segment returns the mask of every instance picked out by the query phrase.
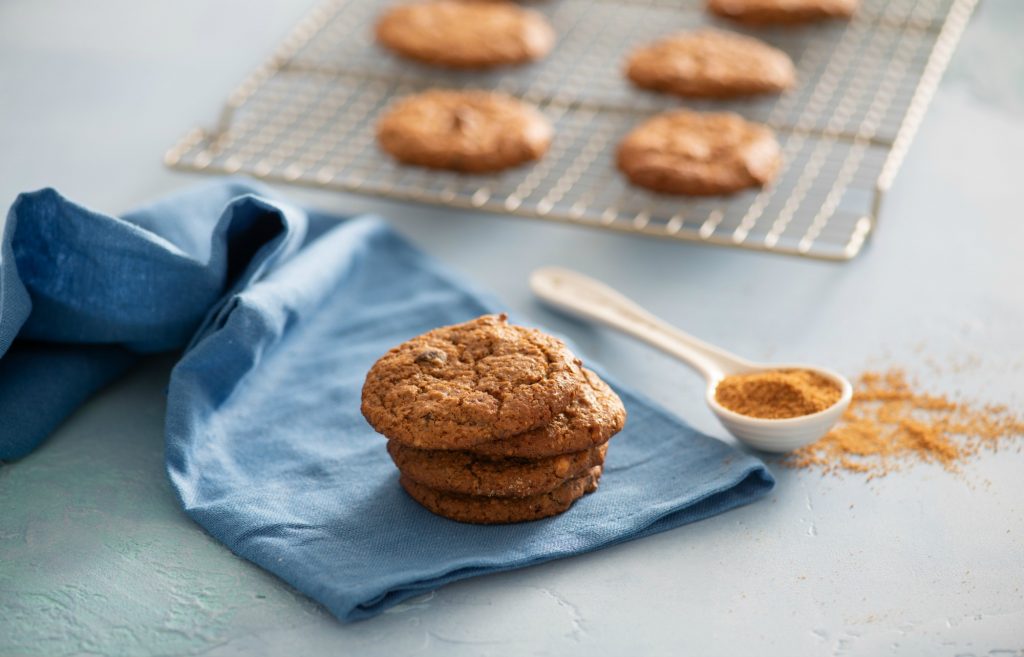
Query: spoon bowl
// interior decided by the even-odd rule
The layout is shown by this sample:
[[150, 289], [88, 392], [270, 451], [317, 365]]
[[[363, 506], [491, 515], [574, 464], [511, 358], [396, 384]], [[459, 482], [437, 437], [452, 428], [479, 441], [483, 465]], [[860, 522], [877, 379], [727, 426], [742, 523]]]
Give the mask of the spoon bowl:
[[[770, 452], [787, 452], [811, 443], [823, 437], [841, 417], [852, 399], [852, 385], [845, 377], [829, 369], [810, 365], [771, 365], [751, 362], [696, 338], [663, 321], [606, 285], [576, 272], [560, 268], [549, 267], [536, 270], [531, 276], [530, 285], [535, 294], [548, 304], [565, 312], [612, 327], [655, 347], [694, 368], [704, 376], [707, 383], [706, 403], [726, 429], [740, 441], [755, 449]], [[757, 418], [738, 413], [722, 406], [714, 396], [718, 385], [728, 375], [771, 371], [780, 369], [804, 369], [816, 372], [837, 384], [841, 391], [840, 399], [830, 407], [814, 414], [780, 419]]]
[[778, 419], [759, 418], [740, 414], [721, 405], [716, 398], [716, 391], [721, 379], [713, 381], [707, 387], [706, 402], [723, 426], [734, 436], [746, 444], [761, 451], [781, 453], [791, 451], [816, 441], [826, 434], [842, 416], [852, 399], [852, 386], [846, 378], [829, 369], [803, 364], [784, 364], [770, 366], [766, 365], [756, 368], [752, 372], [780, 369], [800, 369], [813, 371], [827, 378], [839, 386], [841, 391], [840, 399], [833, 405], [814, 414]]

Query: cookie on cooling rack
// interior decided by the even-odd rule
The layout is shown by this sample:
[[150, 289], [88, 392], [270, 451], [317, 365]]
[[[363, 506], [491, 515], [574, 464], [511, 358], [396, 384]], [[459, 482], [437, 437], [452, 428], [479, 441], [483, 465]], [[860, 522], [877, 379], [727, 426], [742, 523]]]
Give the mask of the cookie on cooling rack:
[[733, 113], [702, 113], [685, 110], [676, 110], [657, 115], [638, 126], [621, 141], [617, 154], [617, 164], [633, 184], [656, 191], [671, 194], [702, 195], [728, 194], [748, 187], [761, 186], [773, 180], [781, 165], [780, 148], [771, 130], [764, 126], [750, 122]]
[[799, 24], [828, 19], [842, 19], [849, 18], [855, 13], [860, 0], [707, 0], [707, 9], [717, 15], [750, 25], [787, 24]]
[[398, 6], [385, 12], [376, 23], [376, 37], [379, 43], [403, 56], [433, 65], [464, 69], [484, 69], [503, 65], [520, 64], [542, 58], [550, 52], [556, 40], [555, 32], [544, 16], [537, 12], [507, 1], [477, 2], [466, 0], [431, 0]]
[[474, 90], [430, 90], [398, 100], [378, 121], [376, 131], [377, 139], [381, 148], [402, 162], [421, 166], [465, 172], [491, 172], [519, 165], [542, 157], [551, 143], [553, 132], [550, 122], [535, 108], [517, 99], [500, 93]]
[[795, 80], [793, 61], [786, 53], [752, 37], [718, 30], [707, 29], [673, 35], [635, 49], [628, 58], [626, 68], [627, 76], [639, 87], [691, 97], [725, 98], [766, 93], [777, 93], [793, 87]]

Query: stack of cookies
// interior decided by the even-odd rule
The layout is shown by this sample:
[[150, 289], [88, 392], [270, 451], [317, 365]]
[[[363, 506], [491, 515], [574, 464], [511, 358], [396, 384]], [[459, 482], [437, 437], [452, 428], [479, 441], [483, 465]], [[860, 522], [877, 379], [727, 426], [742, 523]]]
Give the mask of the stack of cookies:
[[397, 346], [378, 360], [368, 372], [362, 393], [362, 411], [368, 422], [388, 439], [388, 451], [401, 473], [399, 482], [411, 497], [434, 513], [457, 521], [486, 524], [522, 522], [546, 517], [566, 511], [578, 498], [597, 489], [609, 440], [623, 427], [627, 413], [617, 395], [594, 373], [584, 368], [564, 343], [537, 330], [510, 325], [504, 314], [484, 316], [463, 324], [438, 328]]

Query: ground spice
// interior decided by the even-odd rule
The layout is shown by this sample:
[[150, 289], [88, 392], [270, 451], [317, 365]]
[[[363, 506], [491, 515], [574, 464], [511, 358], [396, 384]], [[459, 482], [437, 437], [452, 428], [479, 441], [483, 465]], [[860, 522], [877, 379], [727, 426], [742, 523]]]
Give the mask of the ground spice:
[[802, 369], [781, 369], [724, 377], [715, 390], [715, 399], [723, 406], [742, 415], [768, 419], [782, 419], [808, 415], [822, 411], [836, 403], [841, 398], [841, 389], [835, 382], [813, 371]]
[[853, 398], [839, 425], [819, 441], [794, 452], [782, 463], [792, 467], [817, 469], [825, 473], [853, 472], [867, 474], [869, 479], [885, 475], [913, 463], [935, 463], [953, 472], [983, 449], [995, 450], [1006, 439], [1024, 436], [1024, 420], [1005, 406], [973, 404], [919, 391], [899, 368], [883, 372], [866, 372], [855, 381]]

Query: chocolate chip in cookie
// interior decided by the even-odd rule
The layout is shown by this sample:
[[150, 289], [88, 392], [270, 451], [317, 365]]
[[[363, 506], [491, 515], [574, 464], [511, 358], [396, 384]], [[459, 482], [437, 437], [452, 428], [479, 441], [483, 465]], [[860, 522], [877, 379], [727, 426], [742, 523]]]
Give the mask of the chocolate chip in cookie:
[[417, 364], [441, 366], [447, 362], [447, 354], [443, 351], [429, 348], [423, 350], [416, 356], [414, 360]]

